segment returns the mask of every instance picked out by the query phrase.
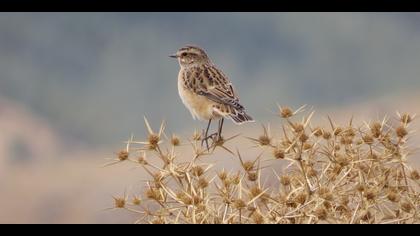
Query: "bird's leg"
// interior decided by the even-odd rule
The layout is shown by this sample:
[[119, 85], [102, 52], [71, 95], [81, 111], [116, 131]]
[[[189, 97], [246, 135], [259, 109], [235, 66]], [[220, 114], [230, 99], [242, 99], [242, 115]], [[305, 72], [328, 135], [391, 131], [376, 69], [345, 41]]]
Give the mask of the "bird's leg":
[[222, 117], [220, 121], [219, 119], [219, 125], [217, 135], [218, 133], [218, 140], [221, 140], [222, 138], [222, 136], [221, 135], [224, 122], [224, 118]]
[[209, 150], [208, 139], [209, 138], [208, 133], [211, 123], [212, 119], [209, 119], [209, 120], [206, 130], [204, 134], [204, 136], [201, 142], [201, 145], [202, 147], [205, 141], [208, 150]]

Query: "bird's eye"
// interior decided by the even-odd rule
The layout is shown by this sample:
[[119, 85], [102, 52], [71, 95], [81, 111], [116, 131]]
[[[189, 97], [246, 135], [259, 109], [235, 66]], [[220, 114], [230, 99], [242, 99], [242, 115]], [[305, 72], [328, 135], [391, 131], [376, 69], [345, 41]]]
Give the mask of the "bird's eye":
[[187, 54], [188, 53], [184, 52], [180, 55], [182, 56], [186, 56]]

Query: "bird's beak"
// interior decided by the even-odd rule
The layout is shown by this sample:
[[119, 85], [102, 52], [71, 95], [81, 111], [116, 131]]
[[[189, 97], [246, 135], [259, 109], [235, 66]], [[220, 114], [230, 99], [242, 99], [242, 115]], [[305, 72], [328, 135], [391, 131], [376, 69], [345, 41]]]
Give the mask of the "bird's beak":
[[173, 58], [177, 58], [179, 57], [175, 54], [171, 55], [169, 55], [169, 57]]

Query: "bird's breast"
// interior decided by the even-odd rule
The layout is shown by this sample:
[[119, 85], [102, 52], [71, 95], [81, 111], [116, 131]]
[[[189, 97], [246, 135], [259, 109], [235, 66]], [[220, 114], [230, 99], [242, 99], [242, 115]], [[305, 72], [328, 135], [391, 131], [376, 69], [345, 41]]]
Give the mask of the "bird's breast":
[[178, 89], [179, 95], [183, 103], [191, 113], [194, 119], [207, 120], [212, 118], [216, 118], [213, 111], [213, 106], [215, 103], [203, 96], [198, 95], [185, 86], [183, 79], [182, 71], [180, 71], [178, 78]]

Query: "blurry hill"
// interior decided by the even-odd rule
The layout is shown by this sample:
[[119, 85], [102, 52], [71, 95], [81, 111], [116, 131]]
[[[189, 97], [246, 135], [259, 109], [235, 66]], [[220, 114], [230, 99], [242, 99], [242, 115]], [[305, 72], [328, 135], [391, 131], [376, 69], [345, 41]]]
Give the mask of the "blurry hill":
[[46, 161], [51, 159], [56, 154], [59, 148], [60, 142], [57, 138], [57, 135], [46, 122], [42, 118], [35, 116], [30, 112], [21, 104], [0, 97], [0, 158], [0, 172], [8, 171], [4, 168], [7, 164], [18, 165], [34, 164], [40, 161]]
[[[66, 145], [99, 146], [114, 145], [128, 136], [131, 132], [138, 133], [143, 132], [142, 117], [146, 115], [153, 120], [171, 120], [175, 132], [180, 132], [191, 124], [191, 117], [178, 98], [176, 87], [177, 63], [166, 56], [185, 44], [192, 43], [202, 46], [231, 79], [239, 92], [242, 102], [258, 120], [268, 119], [267, 110], [275, 106], [275, 102], [291, 105], [310, 104], [322, 109], [337, 106], [347, 106], [373, 99], [383, 98], [391, 94], [395, 96], [414, 92], [420, 85], [420, 14], [414, 13], [181, 13], [0, 13], [0, 95], [23, 104], [35, 114], [44, 118], [49, 127], [57, 130], [58, 136], [66, 139]], [[25, 153], [25, 149], [18, 141], [17, 148]]]

